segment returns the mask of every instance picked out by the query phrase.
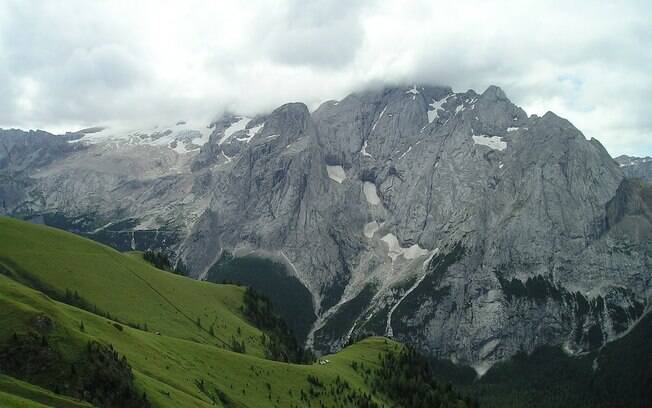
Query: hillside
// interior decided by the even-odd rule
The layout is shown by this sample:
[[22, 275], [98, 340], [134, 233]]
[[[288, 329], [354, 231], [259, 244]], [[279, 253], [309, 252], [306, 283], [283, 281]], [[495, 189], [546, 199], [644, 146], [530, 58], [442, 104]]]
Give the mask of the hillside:
[[[380, 385], [385, 381], [376, 374], [388, 354], [394, 355], [403, 349], [399, 344], [382, 338], [369, 338], [353, 345], [332, 356], [326, 356], [327, 364], [296, 365], [264, 359], [263, 333], [246, 320], [242, 308], [245, 291], [242, 287], [201, 282], [155, 269], [132, 254], [127, 255], [72, 234], [7, 218], [0, 219], [0, 372], [7, 374], [0, 377], [0, 402], [7, 407], [89, 406], [63, 395], [81, 397], [97, 406], [207, 407], [216, 405], [227, 407], [360, 406], [379, 407], [396, 405]], [[465, 406], [453, 392], [434, 386], [433, 391], [449, 406]]]
[[[68, 292], [69, 301], [130, 326], [144, 328], [151, 332], [208, 345], [219, 345], [227, 347], [232, 337], [236, 337], [245, 342], [249, 354], [263, 356], [260, 332], [244, 320], [240, 310], [244, 288], [226, 285], [209, 285], [160, 271], [131, 254], [125, 255], [107, 247], [62, 231], [4, 218], [0, 220], [0, 261], [14, 279], [22, 282], [53, 297], [65, 298]], [[215, 335], [209, 333], [211, 325]]]

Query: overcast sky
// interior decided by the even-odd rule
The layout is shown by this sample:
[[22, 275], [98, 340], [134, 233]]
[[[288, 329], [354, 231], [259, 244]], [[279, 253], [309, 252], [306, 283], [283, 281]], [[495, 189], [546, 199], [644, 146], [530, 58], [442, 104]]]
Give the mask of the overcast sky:
[[481, 92], [492, 83], [501, 86], [511, 100], [531, 114], [552, 111], [572, 121], [586, 136], [598, 138], [612, 154], [652, 154], [652, 1], [416, 1], [394, 0], [372, 1], [257, 1], [182, 1], [0, 0], [0, 127], [40, 128], [56, 132], [97, 125], [137, 127], [154, 123], [169, 123], [181, 119], [208, 122], [226, 109], [247, 115], [267, 111], [287, 101], [304, 101], [311, 109], [324, 100], [340, 99], [350, 92], [381, 84], [410, 83], [447, 84], [457, 91], [472, 89]]

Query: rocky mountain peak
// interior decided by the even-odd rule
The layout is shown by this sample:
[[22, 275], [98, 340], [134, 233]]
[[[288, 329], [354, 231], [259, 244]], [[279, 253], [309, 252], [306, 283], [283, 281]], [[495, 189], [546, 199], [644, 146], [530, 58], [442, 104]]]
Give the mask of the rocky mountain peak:
[[482, 94], [481, 97], [490, 100], [495, 101], [504, 100], [502, 101], [508, 100], [503, 90], [499, 87], [494, 85], [490, 85]]
[[[289, 103], [253, 118], [230, 113], [213, 124], [210, 137], [200, 151], [182, 154], [140, 145], [145, 152], [92, 144], [86, 150], [58, 156], [46, 167], [30, 160], [24, 175], [3, 186], [4, 213], [48, 217], [55, 212], [76, 227], [86, 225], [89, 236], [111, 237], [119, 248], [140, 248], [165, 245], [188, 265], [194, 277], [205, 278], [225, 253], [270, 259], [282, 266], [283, 274], [269, 281], [292, 280], [310, 297], [309, 311], [302, 317], [308, 345], [323, 351], [335, 350], [355, 335], [368, 333], [389, 335], [408, 342], [433, 355], [475, 365], [480, 370], [521, 350], [530, 351], [542, 344], [562, 344], [575, 353], [597, 347], [619, 335], [638, 320], [650, 297], [649, 270], [652, 254], [647, 237], [648, 224], [638, 223], [635, 235], [626, 235], [648, 196], [645, 186], [623, 188], [623, 171], [633, 166], [618, 166], [599, 143], [588, 141], [570, 122], [552, 113], [530, 117], [497, 87], [457, 93], [450, 88], [416, 84], [357, 92], [337, 101], [327, 101], [311, 114], [303, 103]], [[270, 286], [268, 296], [279, 296], [279, 289]], [[104, 162], [118, 162], [118, 169], [108, 169]], [[16, 157], [30, 157], [27, 149]]]

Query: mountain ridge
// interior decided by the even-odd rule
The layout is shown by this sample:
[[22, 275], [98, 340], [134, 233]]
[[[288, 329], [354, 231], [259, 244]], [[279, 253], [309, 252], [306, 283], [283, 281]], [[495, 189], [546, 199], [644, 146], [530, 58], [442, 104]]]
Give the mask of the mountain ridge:
[[[552, 113], [530, 116], [510, 102], [502, 90], [493, 86], [482, 92], [454, 93], [450, 88], [415, 85], [354, 93], [339, 101], [326, 101], [311, 114], [303, 103], [285, 104], [270, 113], [252, 118], [229, 116], [215, 122], [209, 140], [196, 152], [179, 154], [161, 146], [88, 146], [13, 182], [29, 186], [13, 189], [2, 183], [5, 213], [26, 217], [57, 218], [62, 226], [75, 229], [123, 248], [167, 247], [191, 268], [193, 276], [203, 278], [225, 251], [238, 254], [261, 253], [283, 260], [287, 274], [299, 280], [311, 294], [316, 318], [306, 343], [322, 351], [336, 350], [358, 333], [391, 334], [432, 355], [483, 367], [505, 359], [522, 349], [531, 350], [542, 344], [563, 344], [577, 352], [590, 348], [589, 333], [599, 331], [603, 343], [636, 320], [640, 305], [648, 305], [650, 249], [641, 236], [632, 239], [605, 222], [608, 205], [625, 181], [623, 171], [596, 140], [589, 141], [568, 121]], [[107, 169], [103, 162], [123, 161], [126, 165]], [[102, 226], [124, 219], [124, 227]], [[83, 165], [85, 171], [71, 177]], [[615, 254], [610, 262], [599, 261]]]

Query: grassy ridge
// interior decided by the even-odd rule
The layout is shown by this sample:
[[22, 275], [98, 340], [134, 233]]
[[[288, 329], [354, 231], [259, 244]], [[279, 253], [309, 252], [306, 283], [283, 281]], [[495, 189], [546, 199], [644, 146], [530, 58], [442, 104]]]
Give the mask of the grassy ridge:
[[[363, 380], [350, 366], [351, 361], [364, 361], [370, 367], [377, 365], [378, 354], [398, 345], [387, 345], [384, 339], [370, 339], [349, 348], [334, 356], [329, 357], [331, 363], [327, 365], [292, 365], [262, 359], [255, 356], [240, 354], [209, 345], [199, 344], [188, 340], [161, 336], [127, 327], [117, 330], [111, 321], [76, 308], [50, 300], [38, 293], [0, 275], [0, 285], [3, 289], [0, 301], [0, 310], [12, 312], [0, 315], [1, 337], [7, 339], [15, 332], [21, 333], [30, 332], [35, 317], [45, 314], [53, 319], [55, 328], [48, 335], [49, 343], [55, 345], [71, 361], [75, 361], [86, 340], [95, 339], [111, 343], [118, 352], [125, 356], [133, 368], [138, 388], [147, 394], [154, 406], [199, 406], [212, 406], [209, 394], [216, 394], [216, 390], [225, 393], [234, 406], [260, 407], [265, 406], [304, 406], [298, 398], [302, 391], [309, 393], [310, 385], [306, 380], [308, 375], [316, 375], [325, 383], [332, 383], [339, 374], [355, 388], [366, 390]], [[80, 321], [84, 322], [84, 332], [77, 327]], [[204, 384], [205, 391], [199, 390], [198, 382]]]
[[[373, 395], [368, 374], [363, 376], [352, 368], [352, 361], [362, 363], [373, 372], [379, 365], [382, 354], [400, 349], [401, 345], [382, 338], [370, 338], [327, 357], [329, 364], [296, 365], [265, 360], [261, 342], [262, 332], [248, 322], [242, 314], [244, 288], [200, 282], [155, 269], [134, 255], [125, 255], [97, 243], [57, 230], [0, 217], [0, 309], [0, 352], [14, 341], [29, 336], [40, 336], [59, 357], [50, 371], [32, 373], [33, 382], [50, 389], [55, 385], [65, 391], [71, 366], [82, 362], [89, 341], [110, 345], [120, 358], [125, 357], [132, 369], [135, 387], [154, 407], [322, 407], [357, 406], [349, 394], [333, 392], [336, 383], [346, 382], [350, 393], [369, 396], [367, 400], [381, 407], [395, 406], [381, 392]], [[4, 382], [0, 382], [0, 406], [85, 406], [35, 386], [4, 377]], [[86, 309], [103, 311], [104, 316], [64, 303], [66, 291], [77, 294]], [[231, 351], [227, 344], [233, 336], [246, 344], [246, 354]], [[311, 376], [319, 379], [319, 387], [306, 380]], [[214, 325], [215, 337], [207, 330], [210, 324]], [[60, 398], [66, 405], [47, 398]]]
[[[221, 285], [208, 285], [171, 274], [163, 273], [136, 257], [124, 255], [110, 248], [62, 231], [21, 222], [7, 218], [0, 218], [0, 263], [13, 272], [16, 278], [29, 281], [36, 279], [63, 295], [68, 290], [73, 290], [100, 310], [108, 312], [116, 319], [129, 324], [147, 326], [148, 330], [205, 344], [228, 343], [232, 337], [238, 336], [238, 328], [249, 352], [263, 357], [260, 331], [245, 321], [240, 311], [244, 289], [235, 286]], [[211, 336], [208, 329], [213, 324], [215, 336]], [[197, 325], [198, 318], [201, 326]]]

